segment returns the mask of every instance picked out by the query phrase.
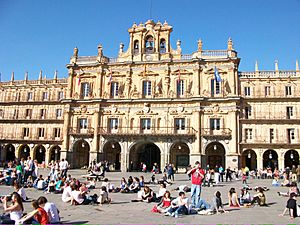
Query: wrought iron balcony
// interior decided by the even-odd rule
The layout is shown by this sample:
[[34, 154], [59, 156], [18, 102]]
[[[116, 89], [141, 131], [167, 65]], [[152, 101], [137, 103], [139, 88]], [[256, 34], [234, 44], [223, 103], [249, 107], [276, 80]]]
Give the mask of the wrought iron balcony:
[[143, 135], [162, 136], [186, 136], [193, 137], [195, 136], [197, 131], [192, 127], [184, 127], [184, 129], [177, 129], [174, 127], [146, 127], [140, 126], [142, 127], [116, 127], [112, 128], [106, 127], [99, 127], [99, 132], [97, 132], [101, 135], [112, 136], [128, 136]]
[[69, 133], [70, 135], [74, 135], [89, 136], [94, 134], [94, 128], [90, 127], [84, 128], [74, 127], [70, 127], [69, 129]]
[[201, 131], [201, 136], [207, 139], [230, 139], [232, 134], [232, 133], [231, 129], [227, 128], [221, 128], [217, 130], [216, 129], [206, 128], [202, 128]]

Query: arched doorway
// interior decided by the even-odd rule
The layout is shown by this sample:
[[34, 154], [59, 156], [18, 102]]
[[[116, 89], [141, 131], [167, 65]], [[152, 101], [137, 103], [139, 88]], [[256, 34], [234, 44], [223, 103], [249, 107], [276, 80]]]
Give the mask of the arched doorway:
[[60, 160], [60, 154], [61, 148], [58, 146], [53, 146], [50, 150], [49, 155], [50, 153], [49, 158], [49, 162], [54, 161]]
[[11, 144], [9, 144], [5, 147], [6, 151], [6, 157], [5, 161], [14, 161], [16, 157], [15, 154], [15, 147]]
[[73, 166], [76, 168], [88, 167], [89, 165], [89, 154], [90, 148], [89, 143], [82, 139], [80, 140], [78, 140], [75, 144], [74, 142], [73, 151]]
[[30, 147], [27, 145], [22, 145], [19, 149], [19, 159], [23, 159], [22, 158], [26, 160], [27, 160], [27, 159], [30, 155]]
[[170, 151], [170, 158], [169, 163], [172, 163], [177, 169], [180, 168], [186, 168], [190, 163], [189, 159], [189, 155], [190, 151], [188, 145], [182, 142], [180, 142], [172, 145]]
[[297, 167], [299, 164], [299, 155], [297, 151], [295, 150], [288, 150], [285, 154], [284, 156], [285, 168], [287, 167], [292, 168], [293, 164], [294, 165]]
[[254, 150], [250, 149], [246, 149], [248, 150], [243, 151], [242, 156], [242, 166], [243, 168], [247, 166], [250, 170], [254, 170], [257, 169], [257, 156]]
[[111, 164], [115, 164], [114, 165], [115, 170], [120, 170], [121, 166], [121, 157], [120, 159], [121, 151], [121, 147], [119, 143], [111, 141], [111, 142], [106, 142], [103, 148], [104, 160], [108, 161], [110, 165]]
[[133, 170], [139, 170], [140, 168], [140, 163], [142, 162], [146, 164], [147, 168], [147, 170], [152, 170], [154, 163], [157, 163], [159, 169], [161, 164], [160, 159], [160, 150], [156, 144], [149, 142], [146, 143], [138, 143], [136, 144], [130, 149], [129, 162], [132, 162]]
[[38, 164], [42, 164], [44, 162], [45, 164], [45, 159], [46, 151], [45, 147], [41, 145], [40, 145], [36, 147], [35, 150], [34, 159], [37, 160]]
[[264, 168], [268, 168], [268, 167], [272, 169], [273, 171], [276, 167], [278, 170], [278, 155], [275, 150], [270, 149], [266, 151], [265, 151], [263, 155], [263, 166]]
[[221, 165], [224, 168], [226, 168], [225, 161], [225, 149], [223, 145], [221, 143], [217, 142], [213, 142], [209, 144], [208, 144], [205, 151], [206, 157], [206, 165], [202, 165], [203, 168], [208, 166], [209, 164], [209, 168], [214, 168]]

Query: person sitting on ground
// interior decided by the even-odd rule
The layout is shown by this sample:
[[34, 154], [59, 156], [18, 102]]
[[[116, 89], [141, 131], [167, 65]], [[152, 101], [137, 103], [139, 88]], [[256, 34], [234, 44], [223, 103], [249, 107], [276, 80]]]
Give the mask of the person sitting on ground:
[[94, 178], [90, 178], [88, 181], [88, 182], [86, 186], [89, 190], [94, 189], [95, 189], [96, 186], [96, 182]]
[[107, 191], [110, 192], [111, 192], [115, 189], [113, 184], [110, 183], [108, 179], [109, 178], [105, 178], [101, 185], [102, 186], [100, 187], [105, 186]]
[[145, 185], [144, 176], [140, 176], [139, 183], [139, 185], [142, 189]]
[[18, 183], [15, 183], [14, 188], [17, 193], [21, 196], [23, 202], [27, 201], [28, 199], [25, 192], [24, 188]]
[[231, 188], [229, 191], [228, 196], [229, 202], [229, 206], [232, 207], [240, 207], [240, 206], [237, 193], [236, 194], [235, 188]]
[[155, 202], [156, 198], [156, 196], [153, 190], [148, 187], [150, 186], [145, 186], [143, 190], [143, 191], [138, 192], [138, 200], [132, 200], [135, 201], [141, 201], [149, 203], [151, 202]]
[[18, 224], [18, 222], [21, 218], [23, 214], [24, 209], [21, 196], [16, 192], [13, 192], [12, 195], [11, 200], [13, 204], [9, 206], [7, 205], [8, 197], [6, 196], [1, 198], [3, 204], [4, 210], [4, 212], [10, 212], [9, 217], [5, 215], [0, 216], [0, 217], [2, 224]]
[[240, 201], [242, 205], [249, 203], [251, 203], [251, 199], [252, 201], [249, 191], [246, 189], [242, 188], [241, 190]]
[[127, 185], [128, 187], [133, 183], [133, 179], [132, 176], [129, 176], [129, 177], [127, 181]]
[[47, 189], [46, 187], [46, 193], [54, 193], [55, 191], [55, 181], [53, 180], [51, 182], [50, 180], [50, 184], [49, 182]]
[[86, 197], [85, 193], [83, 193], [80, 191], [78, 186], [74, 185], [70, 188], [72, 188], [72, 194], [71, 203], [69, 204], [74, 205], [87, 205], [91, 203], [91, 200]]
[[289, 187], [290, 186], [290, 182], [289, 179], [285, 178], [288, 176], [284, 176], [284, 180], [281, 184], [281, 186], [284, 186]]
[[256, 202], [259, 204], [257, 205], [263, 206], [267, 206], [266, 202], [266, 198], [264, 193], [264, 189], [261, 187], [260, 186], [257, 190], [258, 193], [255, 195], [254, 195], [252, 200], [251, 203], [250, 203], [245, 206], [249, 206], [252, 205]]
[[19, 220], [19, 224], [24, 224], [22, 223], [28, 222], [29, 224], [33, 224], [37, 223], [43, 225], [45, 225], [49, 223], [49, 220], [47, 212], [42, 208], [39, 206], [38, 201], [34, 200], [32, 203], [32, 208], [33, 206], [34, 210], [23, 217]]
[[160, 202], [166, 191], [166, 186], [163, 182], [161, 185], [160, 183], [160, 189], [159, 187], [158, 195], [155, 197], [157, 197], [157, 201]]
[[179, 196], [171, 202], [171, 206], [168, 211], [167, 211], [165, 215], [170, 216], [175, 216], [173, 217], [178, 218], [179, 214], [183, 214], [187, 215], [188, 214], [189, 204], [189, 199], [186, 197], [184, 192], [179, 192]]
[[71, 186], [75, 185], [74, 184], [72, 181], [69, 186], [68, 184], [68, 186], [64, 188], [62, 195], [62, 201], [66, 203], [70, 201], [71, 201], [72, 197], [72, 191]]
[[38, 201], [39, 206], [43, 208], [47, 213], [48, 217], [48, 220], [50, 224], [56, 224], [60, 223], [60, 220], [59, 211], [54, 203], [52, 203], [48, 202], [47, 198], [43, 197], [39, 197], [37, 201]]
[[269, 189], [269, 188], [265, 186], [261, 187], [259, 186], [255, 186], [253, 189], [253, 190], [258, 191], [259, 188], [263, 189], [263, 191], [268, 191]]
[[272, 186], [279, 187], [277, 186], [281, 186], [280, 185], [278, 181], [278, 178], [274, 176], [274, 179], [272, 181]]
[[293, 218], [297, 217], [297, 202], [296, 197], [298, 196], [294, 193], [290, 193], [290, 196], [288, 201], [287, 202], [286, 208], [284, 209], [283, 213], [278, 216], [284, 216], [287, 210], [289, 210], [289, 214], [291, 219], [295, 219]]
[[25, 187], [32, 188], [33, 186], [33, 180], [32, 176], [29, 176], [25, 184]]
[[114, 191], [113, 189], [113, 192], [125, 192], [126, 186], [127, 188], [127, 183], [125, 178], [123, 177], [121, 178], [120, 187], [116, 187]]
[[128, 192], [132, 193], [136, 193], [140, 190], [139, 179], [138, 177], [134, 177], [133, 182], [128, 188]]
[[166, 191], [160, 201], [156, 206], [158, 212], [163, 213], [167, 212], [169, 208], [171, 205], [171, 195], [169, 191]]
[[100, 194], [97, 200], [98, 204], [99, 202], [100, 204], [101, 205], [105, 203], [109, 203], [111, 202], [111, 198], [108, 197], [108, 192], [105, 186], [102, 186], [100, 189]]
[[40, 175], [39, 178], [38, 177], [35, 181], [36, 185], [34, 185], [35, 188], [39, 190], [44, 190], [45, 188], [45, 183], [43, 177], [43, 175]]
[[213, 202], [211, 209], [212, 211], [217, 213], [218, 214], [222, 211], [224, 213], [229, 212], [225, 210], [223, 205], [221, 197], [221, 193], [218, 191], [216, 191], [214, 195], [213, 199], [212, 203]]
[[292, 182], [291, 184], [288, 192], [276, 192], [280, 195], [278, 196], [286, 196], [286, 197], [290, 196], [291, 193], [295, 193], [297, 197], [298, 195], [299, 197], [299, 190], [297, 186], [297, 183], [296, 182]]
[[181, 185], [174, 189], [175, 190], [181, 192], [191, 192], [191, 188], [189, 186], [185, 185]]
[[55, 194], [59, 194], [63, 192], [64, 180], [64, 178], [59, 177], [55, 183]]
[[166, 173], [163, 173], [163, 177], [156, 182], [159, 184], [164, 183], [166, 185], [171, 185], [172, 183], [171, 184], [170, 179], [169, 181]]

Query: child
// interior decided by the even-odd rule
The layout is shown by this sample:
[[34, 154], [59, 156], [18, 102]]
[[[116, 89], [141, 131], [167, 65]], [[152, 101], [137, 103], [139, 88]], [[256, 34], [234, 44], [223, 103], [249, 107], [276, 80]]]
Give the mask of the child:
[[242, 184], [247, 184], [247, 177], [245, 173], [243, 173], [242, 176]]
[[97, 200], [98, 204], [99, 202], [101, 206], [102, 204], [106, 203], [110, 203], [111, 202], [111, 198], [108, 197], [108, 193], [106, 187], [104, 186], [102, 186], [100, 190], [100, 195]]

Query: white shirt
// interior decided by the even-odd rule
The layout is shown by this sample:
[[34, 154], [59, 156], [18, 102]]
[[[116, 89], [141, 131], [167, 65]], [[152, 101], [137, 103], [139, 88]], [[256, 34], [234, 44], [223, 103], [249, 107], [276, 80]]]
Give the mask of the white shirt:
[[56, 223], [60, 221], [59, 214], [58, 215], [58, 210], [54, 203], [51, 203], [47, 202], [44, 207], [44, 210], [47, 212], [49, 220], [49, 223]]
[[23, 187], [21, 187], [18, 192], [18, 193], [25, 202], [27, 199], [25, 191]]
[[72, 196], [74, 199], [78, 204], [82, 204], [84, 200], [84, 198], [82, 196], [80, 191], [75, 191], [77, 190], [73, 191], [72, 192]]
[[68, 169], [68, 163], [65, 159], [65, 161], [61, 161], [59, 164], [61, 170], [66, 169]]
[[164, 196], [165, 192], [166, 192], [166, 188], [160, 188], [159, 190], [158, 197], [160, 197]]
[[44, 187], [44, 180], [42, 179], [40, 179], [37, 184], [37, 188], [39, 189], [43, 189]]
[[72, 191], [70, 186], [66, 186], [68, 187], [65, 187], [63, 192], [62, 195], [62, 200], [63, 202], [67, 202], [71, 199], [69, 199], [72, 195]]

